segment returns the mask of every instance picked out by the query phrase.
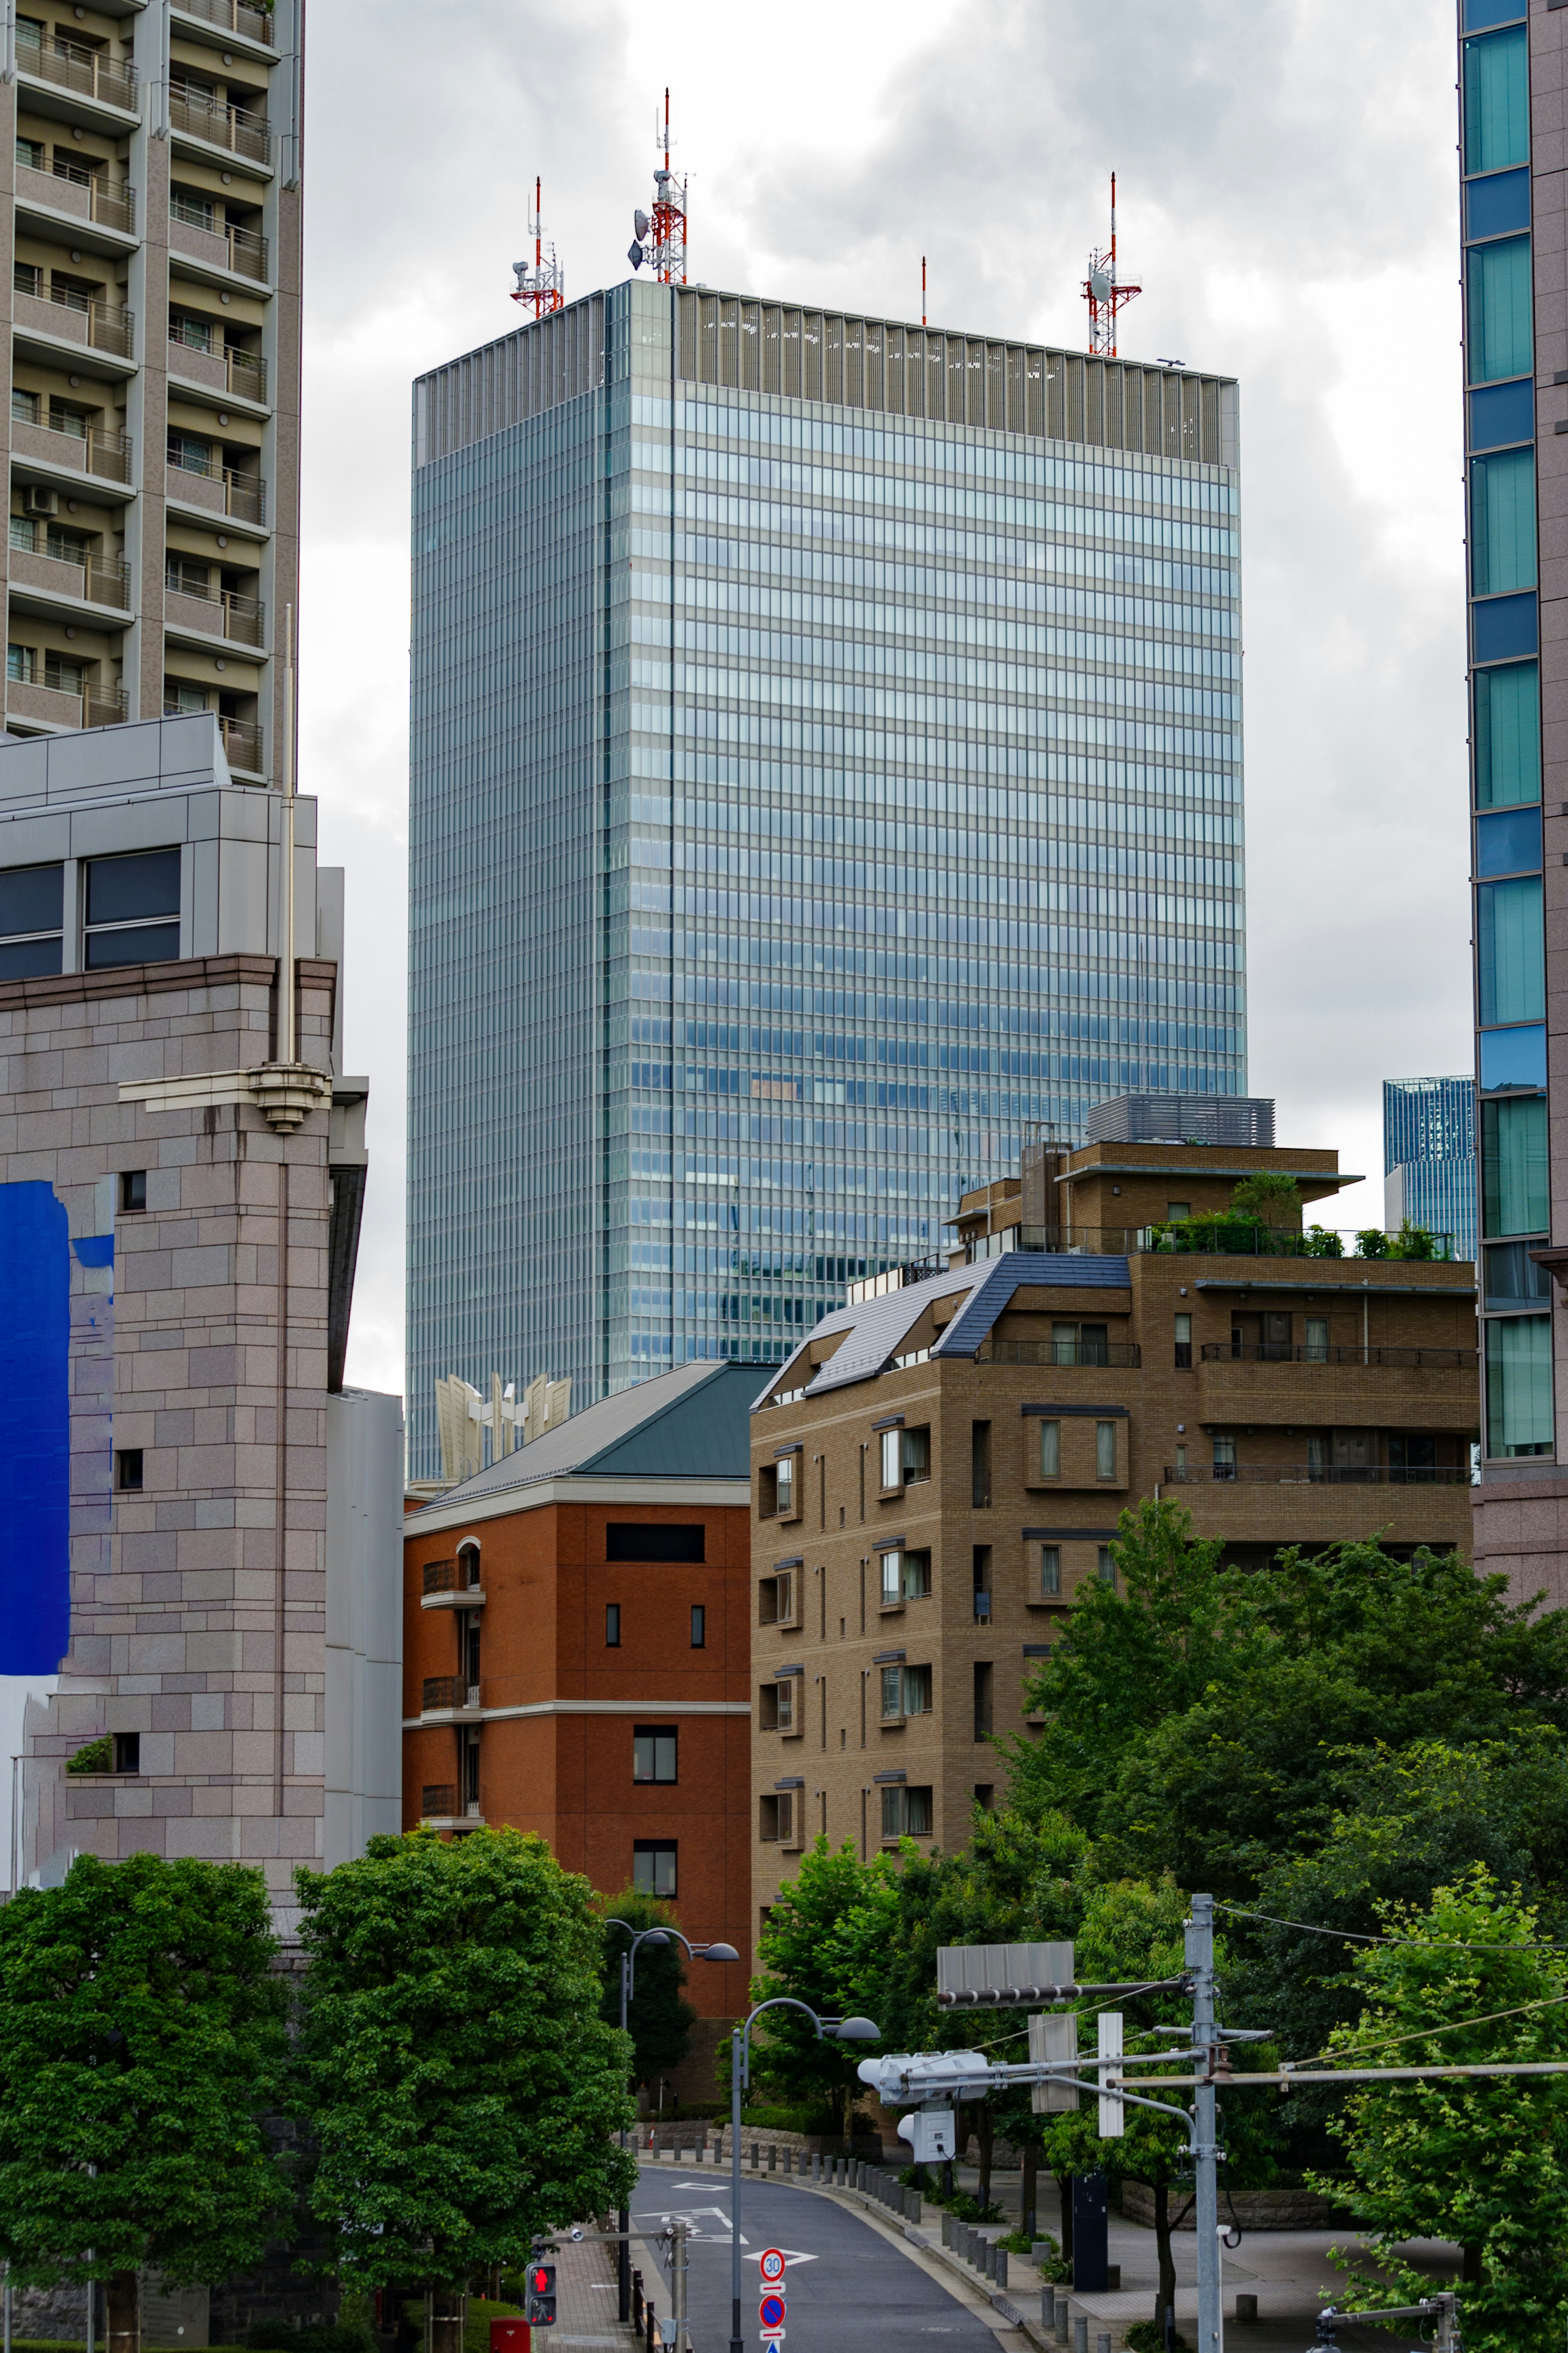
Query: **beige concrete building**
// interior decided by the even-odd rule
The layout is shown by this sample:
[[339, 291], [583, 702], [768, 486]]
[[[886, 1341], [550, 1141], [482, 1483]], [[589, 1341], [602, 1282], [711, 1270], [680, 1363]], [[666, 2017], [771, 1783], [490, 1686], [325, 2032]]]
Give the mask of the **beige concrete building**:
[[205, 709], [216, 714], [231, 773], [272, 776], [281, 702], [280, 624], [297, 596], [302, 0], [260, 7], [234, 0], [103, 0], [94, 5], [26, 0], [6, 13], [3, 94], [9, 316], [10, 498], [5, 724], [13, 732], [47, 732]]
[[1289, 1171], [1309, 1206], [1349, 1184], [1331, 1151], [1098, 1142], [1075, 1152], [1033, 1152], [1025, 1176], [964, 1198], [952, 1265], [890, 1272], [816, 1327], [760, 1396], [752, 1422], [755, 1904], [764, 1912], [792, 1855], [820, 1832], [868, 1852], [902, 1833], [952, 1847], [1004, 1777], [990, 1739], [1025, 1726], [1024, 1681], [1057, 1637], [1084, 1583], [1111, 1574], [1119, 1514], [1143, 1496], [1177, 1497], [1233, 1561], [1261, 1566], [1282, 1546], [1380, 1535], [1394, 1547], [1468, 1547], [1476, 1371], [1475, 1272], [1469, 1263], [1316, 1254], [1357, 1249], [1355, 1236], [1190, 1223], [1227, 1207], [1239, 1179], [1263, 1170]]

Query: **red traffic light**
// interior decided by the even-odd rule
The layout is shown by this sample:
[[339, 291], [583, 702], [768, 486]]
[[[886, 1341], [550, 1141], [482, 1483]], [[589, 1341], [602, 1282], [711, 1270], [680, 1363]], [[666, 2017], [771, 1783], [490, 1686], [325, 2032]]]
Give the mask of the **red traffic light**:
[[530, 2283], [535, 2293], [549, 2294], [553, 2284], [553, 2268], [542, 2265], [535, 2265], [531, 2271]]

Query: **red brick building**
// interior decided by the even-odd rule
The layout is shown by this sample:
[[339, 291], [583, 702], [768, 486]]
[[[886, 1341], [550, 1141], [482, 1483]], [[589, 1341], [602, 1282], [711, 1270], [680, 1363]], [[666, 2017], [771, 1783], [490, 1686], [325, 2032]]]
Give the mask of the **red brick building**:
[[409, 1514], [405, 1522], [404, 1783], [405, 1824], [432, 1820], [454, 1836], [480, 1822], [505, 1823], [544, 1836], [562, 1863], [608, 1894], [636, 1883], [671, 1899], [683, 1931], [695, 1941], [729, 1940], [745, 1958], [736, 1965], [692, 1966], [687, 1994], [703, 2021], [689, 2065], [701, 2066], [724, 2021], [742, 2010], [750, 1957], [750, 1407], [758, 1382], [755, 1366], [694, 1365], [602, 1401]]

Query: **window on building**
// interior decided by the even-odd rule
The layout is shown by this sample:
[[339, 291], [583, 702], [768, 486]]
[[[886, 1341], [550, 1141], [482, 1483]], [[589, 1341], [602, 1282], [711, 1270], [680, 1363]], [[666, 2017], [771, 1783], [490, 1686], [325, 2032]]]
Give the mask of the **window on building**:
[[41, 401], [39, 394], [14, 385], [11, 397], [13, 421], [36, 426], [42, 422]]
[[678, 1562], [700, 1564], [705, 1561], [705, 1526], [701, 1524], [649, 1524], [609, 1523], [605, 1529], [605, 1557], [607, 1561]]
[[1193, 1363], [1192, 1344], [1192, 1317], [1190, 1312], [1174, 1314], [1174, 1368], [1191, 1368]]
[[993, 1613], [992, 1571], [993, 1566], [993, 1547], [988, 1545], [973, 1547], [972, 1561], [972, 1583], [973, 1616], [975, 1623], [989, 1623]]
[[20, 261], [14, 263], [13, 282], [16, 292], [41, 298], [47, 293], [42, 268]]
[[976, 1421], [972, 1424], [972, 1506], [975, 1509], [989, 1508], [991, 1502], [991, 1437], [992, 1426], [989, 1421]]
[[705, 1647], [705, 1628], [706, 1613], [704, 1605], [690, 1605], [690, 1646], [694, 1649]]
[[983, 1812], [989, 1813], [994, 1810], [994, 1785], [987, 1783], [974, 1785], [974, 1800], [977, 1807]]
[[1542, 867], [1542, 818], [1539, 804], [1479, 814], [1476, 819], [1476, 875], [1481, 881], [1536, 872]]
[[1329, 1323], [1326, 1317], [1308, 1315], [1304, 1319], [1304, 1349], [1306, 1361], [1324, 1363], [1329, 1362]]
[[900, 1468], [901, 1464], [900, 1432], [894, 1429], [879, 1432], [880, 1458], [880, 1485], [885, 1490], [895, 1489], [901, 1484]]
[[793, 1516], [795, 1511], [795, 1485], [796, 1456], [791, 1454], [779, 1457], [774, 1467], [777, 1515], [782, 1518]]
[[903, 1715], [903, 1676], [901, 1668], [895, 1665], [884, 1665], [880, 1673], [881, 1714], [884, 1720], [899, 1719]]
[[180, 953], [181, 851], [174, 849], [131, 855], [96, 859], [87, 861], [85, 962], [88, 969], [176, 958]]
[[1531, 264], [1531, 239], [1526, 235], [1470, 248], [1466, 258], [1468, 304], [1467, 353], [1471, 384], [1480, 384], [1530, 375], [1533, 366]]
[[130, 1214], [144, 1212], [147, 1206], [146, 1170], [121, 1171], [119, 1182], [119, 1207], [121, 1213]]
[[1099, 1420], [1096, 1425], [1096, 1476], [1100, 1479], [1114, 1479], [1117, 1475], [1117, 1423], [1113, 1420]]
[[187, 556], [167, 554], [165, 561], [165, 586], [170, 591], [205, 600], [210, 600], [212, 567], [207, 564]]
[[1108, 1327], [1107, 1324], [1055, 1321], [1052, 1326], [1052, 1355], [1054, 1362], [1063, 1365], [1104, 1365], [1108, 1363]]
[[1477, 888], [1477, 987], [1480, 1023], [1483, 1028], [1542, 1020], [1544, 1013], [1544, 976], [1542, 888], [1540, 877], [1529, 876], [1508, 881], [1482, 884]]
[[215, 227], [216, 213], [214, 200], [187, 188], [176, 187], [170, 191], [170, 210], [173, 216], [189, 225], [211, 231]]
[[930, 1664], [903, 1668], [903, 1711], [906, 1715], [928, 1714], [931, 1711], [932, 1671]]
[[1485, 1337], [1488, 1454], [1494, 1459], [1550, 1455], [1554, 1445], [1550, 1316], [1522, 1315], [1487, 1321], [1483, 1326]]
[[1538, 663], [1530, 660], [1479, 670], [1474, 678], [1474, 727], [1477, 802], [1482, 808], [1538, 801], [1541, 794], [1541, 725]]
[[7, 649], [7, 678], [10, 682], [30, 684], [35, 682], [38, 668], [37, 655], [34, 647], [12, 640]]
[[26, 978], [58, 973], [61, 970], [63, 931], [63, 865], [57, 863], [0, 870], [0, 979]]
[[1043, 1480], [1058, 1479], [1060, 1472], [1060, 1423], [1053, 1419], [1042, 1419], [1039, 1424], [1039, 1474]]
[[1547, 1270], [1534, 1261], [1531, 1255], [1532, 1244], [1521, 1241], [1489, 1245], [1483, 1251], [1485, 1303], [1513, 1308], [1530, 1303], [1547, 1302], [1551, 1297], [1552, 1281]]
[[143, 1485], [143, 1451], [140, 1449], [122, 1449], [116, 1451], [116, 1485], [122, 1492], [140, 1492]]
[[1527, 448], [1472, 459], [1470, 468], [1472, 593], [1479, 597], [1533, 588], [1537, 579], [1535, 470], [1533, 448]]
[[42, 172], [47, 167], [45, 142], [18, 136], [16, 141], [16, 162], [18, 166]]
[[1464, 169], [1467, 174], [1500, 170], [1529, 162], [1529, 79], [1527, 29], [1522, 26], [1466, 40], [1463, 44], [1463, 136]]
[[120, 1774], [136, 1775], [140, 1773], [140, 1734], [136, 1732], [117, 1732], [113, 1736], [113, 1770]]
[[79, 404], [67, 402], [52, 395], [49, 399], [47, 422], [49, 430], [85, 441], [95, 422], [95, 413]]
[[1115, 1588], [1118, 1582], [1117, 1567], [1113, 1546], [1102, 1545], [1098, 1547], [1098, 1575], [1101, 1582]]
[[1214, 1438], [1212, 1444], [1212, 1472], [1215, 1480], [1235, 1480], [1237, 1469], [1236, 1440], [1231, 1436], [1221, 1435]]
[[639, 1783], [676, 1783], [678, 1779], [678, 1728], [674, 1726], [639, 1725], [634, 1729], [634, 1781]]
[[1041, 1549], [1041, 1574], [1040, 1589], [1043, 1596], [1049, 1598], [1058, 1597], [1062, 1591], [1061, 1551], [1058, 1545], [1044, 1545]]
[[885, 1785], [881, 1791], [881, 1839], [889, 1844], [903, 1837], [926, 1838], [931, 1835], [932, 1791], [931, 1786]]
[[1550, 1226], [1547, 1106], [1543, 1096], [1527, 1096], [1481, 1103], [1481, 1183], [1483, 1229], [1489, 1237], [1545, 1233]]
[[86, 680], [86, 666], [81, 660], [62, 655], [52, 649], [46, 649], [44, 654], [43, 682], [47, 689], [74, 696], [82, 693]]
[[221, 470], [221, 459], [208, 439], [172, 428], [167, 436], [167, 462], [175, 469], [204, 476], [213, 475]]
[[761, 1685], [759, 1693], [759, 1727], [763, 1730], [773, 1730], [787, 1734], [795, 1730], [795, 1677], [784, 1677]]
[[633, 1887], [638, 1892], [672, 1899], [678, 1894], [678, 1845], [674, 1842], [637, 1840], [634, 1843]]
[[929, 1550], [904, 1551], [897, 1550], [881, 1554], [881, 1607], [898, 1606], [908, 1600], [928, 1596], [931, 1590], [931, 1556]]
[[605, 1639], [606, 1647], [621, 1647], [621, 1604], [607, 1604], [605, 1609]]
[[975, 1662], [973, 1672], [973, 1736], [976, 1741], [990, 1737], [994, 1727], [993, 1694], [994, 1691], [994, 1668], [991, 1662]]
[[762, 1796], [759, 1804], [759, 1839], [762, 1843], [775, 1843], [787, 1848], [803, 1844], [803, 1791], [786, 1790]]

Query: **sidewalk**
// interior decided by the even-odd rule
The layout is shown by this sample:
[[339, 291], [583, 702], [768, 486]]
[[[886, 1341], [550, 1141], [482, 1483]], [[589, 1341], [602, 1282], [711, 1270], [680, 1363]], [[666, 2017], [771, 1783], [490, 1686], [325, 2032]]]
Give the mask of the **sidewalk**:
[[[553, 2346], [597, 2349], [597, 2353], [623, 2353], [638, 2342], [635, 2330], [616, 2318], [616, 2246], [601, 2241], [574, 2242], [563, 2234], [557, 2241], [557, 2323], [551, 2330], [539, 2332], [539, 2337]], [[638, 2262], [638, 2249], [634, 2242], [632, 2262]]]

